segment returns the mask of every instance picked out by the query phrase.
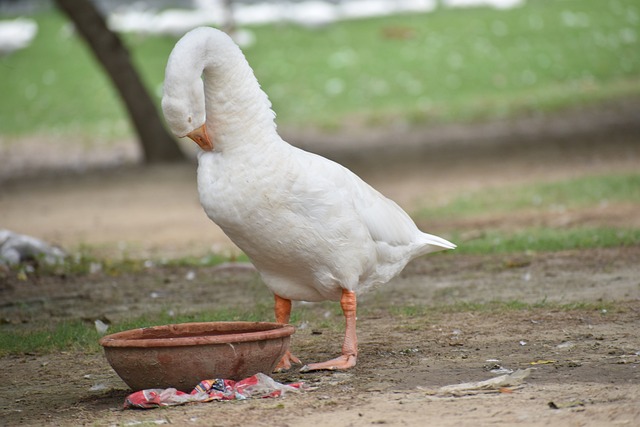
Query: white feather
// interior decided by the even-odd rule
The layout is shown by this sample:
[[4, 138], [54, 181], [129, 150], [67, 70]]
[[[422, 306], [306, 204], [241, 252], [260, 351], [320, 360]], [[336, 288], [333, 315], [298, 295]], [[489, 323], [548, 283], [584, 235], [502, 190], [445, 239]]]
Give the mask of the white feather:
[[[228, 36], [214, 29], [200, 28], [188, 33], [176, 46], [167, 65], [163, 108], [170, 127], [179, 136], [202, 125], [202, 120], [186, 123], [186, 110], [191, 117], [206, 117], [206, 125], [210, 135], [215, 135], [215, 151], [199, 153], [198, 186], [201, 203], [206, 213], [250, 258], [271, 290], [283, 298], [308, 301], [339, 300], [342, 289], [361, 291], [372, 285], [385, 283], [402, 270], [411, 259], [434, 250], [453, 249], [455, 245], [441, 238], [421, 232], [412, 220], [397, 204], [383, 196], [346, 168], [327, 159], [291, 146], [278, 136], [270, 103], [258, 84], [242, 53]], [[200, 74], [204, 80], [204, 104], [201, 94], [193, 94], [193, 87], [200, 87]]]

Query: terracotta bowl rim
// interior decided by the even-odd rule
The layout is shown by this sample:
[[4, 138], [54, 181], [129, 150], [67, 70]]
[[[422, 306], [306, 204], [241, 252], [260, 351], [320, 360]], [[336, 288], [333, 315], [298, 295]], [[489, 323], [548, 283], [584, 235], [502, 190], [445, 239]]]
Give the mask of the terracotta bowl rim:
[[[294, 325], [270, 322], [226, 321], [217, 321], [215, 322], [193, 322], [164, 325], [133, 329], [119, 332], [104, 336], [99, 340], [99, 344], [104, 347], [135, 348], [174, 347], [183, 347], [213, 344], [226, 344], [276, 339], [291, 336], [295, 331]], [[220, 335], [199, 335], [173, 338], [169, 337], [155, 338], [138, 338], [144, 333], [155, 331], [164, 331], [168, 332], [185, 329], [189, 327], [200, 327], [204, 328], [215, 325], [223, 328]], [[248, 329], [264, 327], [268, 329], [247, 332], [239, 331], [235, 333], [229, 331], [239, 327]]]

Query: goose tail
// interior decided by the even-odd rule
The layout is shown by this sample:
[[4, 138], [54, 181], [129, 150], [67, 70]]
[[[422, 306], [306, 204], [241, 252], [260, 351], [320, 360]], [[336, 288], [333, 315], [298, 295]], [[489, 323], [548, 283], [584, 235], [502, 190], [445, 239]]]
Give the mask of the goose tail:
[[457, 245], [449, 241], [438, 236], [429, 234], [427, 233], [423, 233], [421, 238], [420, 247], [416, 256], [420, 256], [429, 253], [444, 250], [456, 249]]

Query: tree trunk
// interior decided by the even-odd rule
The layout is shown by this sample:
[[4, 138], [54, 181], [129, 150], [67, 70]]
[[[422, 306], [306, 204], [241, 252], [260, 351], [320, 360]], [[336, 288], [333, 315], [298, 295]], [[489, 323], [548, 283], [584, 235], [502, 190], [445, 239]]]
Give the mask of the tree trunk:
[[173, 137], [167, 132], [155, 106], [130, 60], [128, 51], [121, 41], [117, 34], [109, 30], [103, 17], [90, 0], [55, 0], [58, 7], [66, 13], [88, 44], [94, 54], [106, 71], [122, 98], [137, 132], [146, 163], [157, 163], [183, 160], [184, 156]]

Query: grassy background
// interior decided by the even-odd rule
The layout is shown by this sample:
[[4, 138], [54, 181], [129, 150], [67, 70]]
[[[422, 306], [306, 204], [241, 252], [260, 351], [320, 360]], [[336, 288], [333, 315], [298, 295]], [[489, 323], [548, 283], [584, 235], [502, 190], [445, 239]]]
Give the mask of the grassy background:
[[445, 205], [424, 207], [417, 214], [417, 218], [467, 218], [482, 215], [531, 210], [542, 212], [556, 211], [572, 208], [591, 207], [611, 203], [624, 202], [640, 204], [640, 175], [634, 174], [621, 174], [617, 175], [604, 175], [583, 177], [561, 181], [520, 186], [512, 191], [490, 188], [460, 195]]
[[[583, 177], [559, 181], [524, 185], [508, 189], [487, 188], [458, 196], [445, 205], [422, 208], [412, 216], [418, 221], [431, 222], [463, 221], [480, 218], [504, 216], [507, 223], [509, 216], [517, 217], [521, 214], [527, 214], [534, 218], [551, 213], [559, 216], [565, 211], [578, 209], [596, 211], [603, 206], [614, 206], [618, 204], [637, 206], [640, 210], [640, 174], [616, 174]], [[640, 229], [631, 228], [628, 224], [621, 224], [617, 227], [570, 226], [550, 227], [525, 227], [512, 232], [499, 229], [483, 228], [479, 234], [466, 241], [463, 233], [455, 233], [448, 237], [459, 245], [455, 253], [478, 254], [522, 252], [538, 252], [636, 245], [640, 244]]]
[[[442, 9], [435, 12], [338, 23], [319, 30], [309, 30], [290, 25], [272, 25], [253, 28], [258, 43], [244, 50], [263, 87], [273, 102], [281, 126], [337, 128], [345, 124], [380, 125], [399, 120], [414, 123], [464, 121], [519, 115], [534, 111], [545, 111], [640, 94], [640, 5], [634, 0], [603, 1], [599, 0], [528, 1], [524, 7], [501, 11], [488, 8]], [[73, 33], [65, 18], [55, 11], [36, 15], [40, 30], [32, 46], [0, 60], [0, 134], [58, 133], [80, 133], [112, 138], [126, 136], [131, 132], [122, 108], [107, 79], [81, 41]], [[149, 89], [159, 100], [166, 59], [176, 39], [168, 37], [147, 37], [127, 36], [126, 41]]]

